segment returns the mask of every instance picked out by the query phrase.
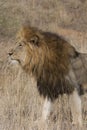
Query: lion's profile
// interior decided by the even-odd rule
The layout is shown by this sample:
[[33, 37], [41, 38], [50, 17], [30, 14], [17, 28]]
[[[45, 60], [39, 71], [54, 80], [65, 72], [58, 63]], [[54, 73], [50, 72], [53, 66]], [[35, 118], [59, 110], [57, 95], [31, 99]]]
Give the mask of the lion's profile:
[[[75, 87], [77, 87], [78, 86], [76, 82], [73, 77], [70, 67], [71, 59], [75, 57], [77, 54], [74, 48], [68, 43], [60, 37], [58, 35], [46, 32], [41, 31], [36, 28], [28, 26], [23, 26], [19, 31], [17, 35], [17, 46], [13, 51], [9, 52], [9, 54], [12, 60], [18, 61], [18, 62], [25, 71], [30, 74], [31, 73], [35, 78], [37, 82], [37, 87], [39, 91], [39, 93], [45, 97], [45, 101], [44, 105], [43, 116], [45, 119], [47, 118], [50, 112], [51, 102], [61, 94], [61, 95], [65, 93], [68, 94], [73, 105], [72, 106], [72, 110], [73, 118], [74, 122], [79, 123], [81, 126], [81, 102], [78, 94]], [[78, 113], [76, 117], [75, 113]], [[74, 110], [73, 109], [74, 106]], [[79, 106], [79, 110], [78, 108]]]

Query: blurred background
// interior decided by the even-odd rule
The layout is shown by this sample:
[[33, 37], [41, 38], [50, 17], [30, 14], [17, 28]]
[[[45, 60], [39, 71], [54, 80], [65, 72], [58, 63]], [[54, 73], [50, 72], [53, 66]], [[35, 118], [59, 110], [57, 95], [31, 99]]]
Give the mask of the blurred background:
[[4, 0], [0, 0], [0, 33], [1, 35], [10, 36], [13, 34], [20, 25], [21, 24], [25, 21], [29, 21], [32, 25], [37, 26], [40, 28], [45, 30], [50, 29], [52, 24], [58, 26], [65, 28], [76, 29], [74, 30], [82, 31], [86, 31], [87, 29], [87, 1], [85, 0], [64, 0], [40, 0], [42, 1], [36, 0], [8, 0], [10, 1]]

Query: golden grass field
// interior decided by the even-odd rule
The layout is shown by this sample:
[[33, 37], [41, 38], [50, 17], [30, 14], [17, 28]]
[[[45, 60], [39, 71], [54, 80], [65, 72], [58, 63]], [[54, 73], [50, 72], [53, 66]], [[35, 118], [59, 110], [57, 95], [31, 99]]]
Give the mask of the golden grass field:
[[[76, 0], [78, 1], [73, 0], [69, 1], [70, 0], [46, 0], [42, 1], [36, 0], [10, 0], [8, 1], [4, 0], [0, 0], [0, 130], [79, 130], [78, 126], [72, 126], [71, 122], [72, 118], [71, 114], [67, 95], [61, 96], [55, 101], [53, 105], [54, 111], [50, 117], [49, 121], [47, 123], [43, 124], [41, 120], [42, 109], [44, 101], [43, 97], [40, 97], [37, 90], [36, 83], [33, 78], [28, 75], [21, 69], [19, 65], [13, 65], [9, 62], [7, 61], [8, 57], [7, 53], [8, 53], [10, 49], [14, 47], [14, 41], [16, 32], [23, 22], [27, 21], [31, 23], [29, 24], [36, 26], [41, 29], [48, 31], [52, 31], [64, 36], [67, 39], [75, 46], [77, 50], [87, 53], [87, 47], [86, 43], [87, 35], [87, 4], [86, 0]], [[76, 61], [75, 62], [75, 73], [77, 73], [77, 80], [79, 80], [79, 82], [86, 81], [87, 81], [87, 54]], [[82, 130], [87, 130], [87, 93], [85, 93], [82, 97], [81, 95], [82, 102], [83, 122], [83, 126]], [[83, 45], [84, 42], [84, 47]]]

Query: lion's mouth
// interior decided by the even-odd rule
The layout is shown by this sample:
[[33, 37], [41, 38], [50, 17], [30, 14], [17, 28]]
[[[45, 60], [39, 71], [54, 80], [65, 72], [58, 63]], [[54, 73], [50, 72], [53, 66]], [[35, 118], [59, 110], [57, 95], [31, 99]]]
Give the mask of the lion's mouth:
[[13, 59], [10, 55], [9, 60], [12, 64], [16, 64], [20, 63], [20, 61], [16, 59]]
[[17, 60], [11, 59], [11, 61], [13, 64], [18, 63], [20, 62]]

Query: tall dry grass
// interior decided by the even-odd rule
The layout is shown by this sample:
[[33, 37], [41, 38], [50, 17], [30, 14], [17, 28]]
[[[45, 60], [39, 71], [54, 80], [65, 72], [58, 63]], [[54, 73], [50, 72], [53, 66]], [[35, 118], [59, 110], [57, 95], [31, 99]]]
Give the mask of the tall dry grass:
[[[71, 130], [69, 129], [75, 130], [76, 128], [76, 126], [72, 126], [71, 122], [72, 120], [72, 118], [69, 105], [70, 105], [68, 101], [68, 97], [67, 95], [61, 96], [53, 103], [53, 112], [50, 117], [48, 121], [48, 122], [45, 123], [43, 122], [41, 117], [44, 100], [43, 98], [39, 96], [36, 85], [36, 83], [34, 80], [34, 79], [24, 72], [18, 64], [13, 65], [13, 64], [7, 61], [6, 61], [1, 68], [0, 73], [0, 130], [50, 130]], [[86, 104], [87, 106], [86, 99], [87, 98], [86, 96], [83, 100], [85, 105], [84, 106], [83, 113], [87, 112], [86, 111]], [[86, 124], [87, 117], [83, 115], [84, 119], [84, 129], [86, 128]]]

